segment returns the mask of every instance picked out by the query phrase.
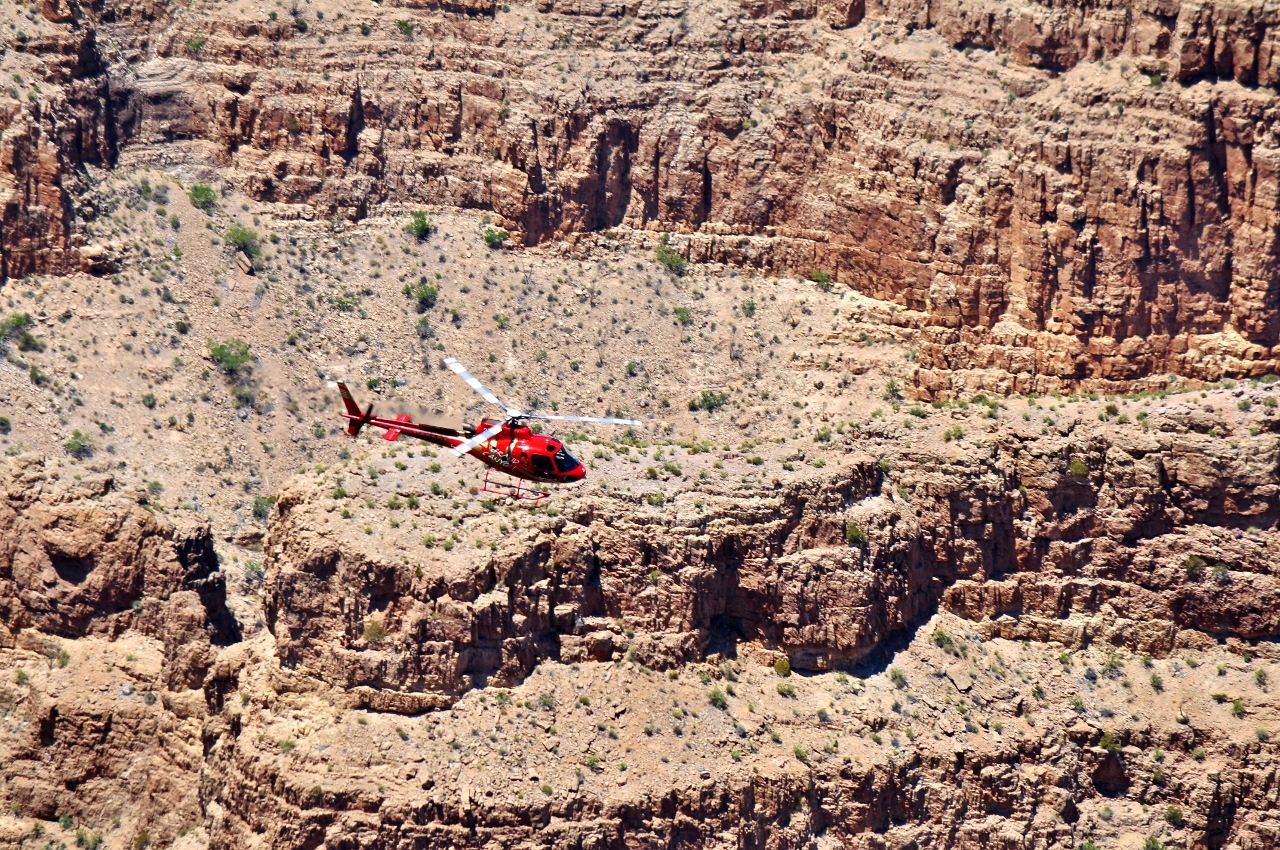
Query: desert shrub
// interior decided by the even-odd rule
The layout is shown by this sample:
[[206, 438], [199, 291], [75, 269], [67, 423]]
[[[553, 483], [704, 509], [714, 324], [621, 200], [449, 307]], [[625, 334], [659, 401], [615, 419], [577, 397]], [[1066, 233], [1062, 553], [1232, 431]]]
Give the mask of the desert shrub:
[[725, 692], [718, 687], [714, 687], [708, 694], [708, 700], [712, 705], [721, 710], [727, 710], [728, 706], [728, 702]]
[[89, 437], [77, 429], [74, 429], [70, 438], [63, 445], [64, 450], [70, 455], [77, 458], [83, 458], [92, 454], [92, 445]]
[[658, 244], [655, 249], [655, 258], [661, 264], [672, 274], [676, 276], [683, 276], [686, 270], [687, 263], [684, 257], [669, 244], [669, 235], [664, 233], [660, 236]]
[[1068, 474], [1074, 477], [1086, 477], [1089, 473], [1089, 468], [1085, 462], [1077, 458], [1070, 461], [1068, 468]]
[[258, 234], [254, 229], [237, 224], [233, 224], [224, 235], [225, 242], [237, 250], [245, 253], [251, 257], [256, 258], [261, 255], [261, 249], [258, 243]]
[[773, 669], [776, 674], [782, 677], [787, 677], [791, 675], [791, 666], [788, 658], [784, 657], [777, 659], [773, 665]]
[[861, 547], [868, 543], [868, 536], [856, 521], [850, 520], [846, 523], [845, 530], [845, 534], [846, 540], [849, 544]]
[[417, 285], [406, 284], [402, 290], [403, 294], [410, 298], [415, 304], [418, 313], [423, 313], [435, 306], [439, 293], [439, 289], [429, 283], [426, 278], [422, 277]]
[[189, 198], [193, 206], [203, 211], [207, 214], [212, 215], [216, 207], [217, 196], [211, 186], [201, 183], [195, 183], [189, 191]]
[[490, 249], [498, 249], [502, 248], [510, 235], [505, 231], [500, 229], [486, 228], [483, 237], [486, 244]]
[[410, 225], [410, 230], [416, 239], [420, 241], [424, 240], [430, 236], [435, 228], [434, 223], [429, 219], [424, 211], [415, 211], [412, 215]]
[[275, 496], [268, 496], [260, 495], [255, 497], [252, 510], [254, 517], [264, 521], [268, 516], [272, 506], [276, 500]]
[[689, 402], [689, 409], [692, 411], [703, 410], [707, 412], [713, 412], [728, 403], [729, 398], [727, 393], [704, 390], [699, 396]]
[[366, 641], [372, 643], [379, 643], [387, 637], [387, 631], [385, 625], [381, 622], [372, 618], [366, 621], [363, 636]]
[[833, 278], [829, 273], [820, 270], [816, 270], [809, 273], [808, 279], [815, 283], [825, 292], [830, 291], [833, 285]]
[[235, 375], [251, 363], [254, 358], [247, 343], [237, 338], [230, 338], [221, 342], [209, 341], [208, 345], [211, 358], [219, 368], [229, 375]]

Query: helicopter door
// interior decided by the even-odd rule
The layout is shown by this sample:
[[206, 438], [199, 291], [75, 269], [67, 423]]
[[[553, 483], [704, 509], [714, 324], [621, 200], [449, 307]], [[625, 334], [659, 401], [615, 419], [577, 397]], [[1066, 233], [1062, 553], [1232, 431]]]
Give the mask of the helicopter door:
[[532, 465], [536, 474], [547, 476], [554, 476], [555, 472], [551, 460], [548, 456], [538, 453], [532, 453], [531, 458]]

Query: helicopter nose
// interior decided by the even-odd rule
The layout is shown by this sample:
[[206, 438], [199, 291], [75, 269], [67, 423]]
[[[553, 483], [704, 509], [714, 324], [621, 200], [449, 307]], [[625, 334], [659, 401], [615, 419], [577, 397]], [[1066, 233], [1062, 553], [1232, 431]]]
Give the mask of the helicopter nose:
[[585, 467], [581, 465], [571, 472], [570, 476], [571, 480], [576, 481], [583, 479], [585, 476]]

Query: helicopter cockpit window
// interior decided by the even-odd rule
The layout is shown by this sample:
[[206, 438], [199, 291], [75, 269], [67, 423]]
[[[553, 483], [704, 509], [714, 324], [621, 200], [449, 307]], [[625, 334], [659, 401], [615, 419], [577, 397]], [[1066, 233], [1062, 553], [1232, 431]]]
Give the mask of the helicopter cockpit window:
[[575, 470], [581, 465], [579, 461], [567, 452], [562, 447], [554, 454], [555, 465], [561, 473], [566, 473]]
[[530, 457], [534, 469], [537, 473], [548, 474], [554, 474], [551, 459], [545, 455], [537, 453], [533, 453]]

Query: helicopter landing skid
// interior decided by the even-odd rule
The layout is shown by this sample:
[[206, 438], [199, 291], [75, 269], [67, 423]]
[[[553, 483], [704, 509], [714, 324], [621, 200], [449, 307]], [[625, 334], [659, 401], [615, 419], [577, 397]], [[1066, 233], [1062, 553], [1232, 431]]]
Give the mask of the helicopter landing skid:
[[491, 482], [490, 478], [491, 468], [486, 468], [484, 479], [479, 491], [514, 499], [528, 501], [540, 501], [548, 498], [550, 493], [532, 490], [525, 488], [519, 479], [514, 479], [515, 483]]

